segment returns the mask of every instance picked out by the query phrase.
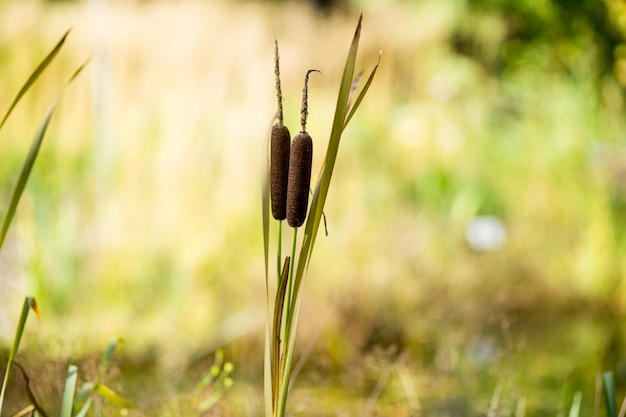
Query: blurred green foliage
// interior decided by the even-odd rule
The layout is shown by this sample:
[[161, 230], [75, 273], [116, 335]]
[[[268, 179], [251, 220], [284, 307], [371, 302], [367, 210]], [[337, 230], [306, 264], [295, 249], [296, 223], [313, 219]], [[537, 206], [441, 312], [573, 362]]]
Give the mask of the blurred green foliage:
[[[97, 350], [115, 334], [127, 339], [125, 364], [152, 364], [170, 371], [223, 345], [227, 359], [236, 364], [236, 383], [223, 399], [222, 411], [242, 415], [257, 407], [248, 385], [261, 387], [263, 287], [259, 189], [259, 150], [275, 109], [272, 54], [274, 37], [280, 41], [286, 124], [297, 127], [302, 77], [307, 68], [318, 68], [324, 75], [310, 84], [309, 131], [322, 148], [329, 131], [340, 69], [335, 61], [354, 27], [350, 6], [364, 10], [361, 68], [369, 68], [383, 49], [381, 68], [367, 98], [344, 135], [326, 211], [330, 236], [320, 237], [307, 280], [300, 332], [306, 362], [294, 386], [294, 401], [310, 412], [320, 397], [330, 409], [355, 413], [387, 372], [389, 378], [375, 406], [380, 412], [408, 412], [418, 398], [431, 415], [449, 415], [451, 410], [487, 410], [496, 382], [504, 375], [502, 410], [511, 410], [525, 397], [527, 414], [556, 414], [579, 388], [583, 393], [581, 416], [592, 408], [594, 373], [613, 367], [619, 391], [624, 349], [622, 315], [625, 295], [626, 160], [624, 90], [624, 8], [621, 1], [432, 1], [351, 2], [347, 9], [323, 17], [300, 2], [136, 2], [113, 2], [107, 13], [111, 29], [89, 38], [98, 21], [88, 2], [54, 3], [8, 1], [0, 4], [0, 97], [5, 104], [22, 77], [64, 27], [75, 26], [73, 41], [47, 76], [62, 79], [77, 57], [95, 48], [92, 68], [109, 76], [79, 79], [56, 115], [0, 262], [10, 272], [0, 277], [1, 318], [23, 299], [23, 290], [32, 288], [45, 318], [36, 332], [50, 355]], [[6, 202], [35, 119], [52, 95], [43, 81], [17, 109], [1, 136], [0, 194]], [[496, 215], [506, 226], [508, 241], [498, 252], [476, 252], [465, 243], [464, 230], [476, 215]], [[94, 135], [95, 125], [110, 128], [113, 159], [99, 178], [94, 167], [104, 159]], [[113, 95], [109, 104], [96, 91], [103, 78]], [[180, 372], [165, 372], [167, 381], [185, 378]]]

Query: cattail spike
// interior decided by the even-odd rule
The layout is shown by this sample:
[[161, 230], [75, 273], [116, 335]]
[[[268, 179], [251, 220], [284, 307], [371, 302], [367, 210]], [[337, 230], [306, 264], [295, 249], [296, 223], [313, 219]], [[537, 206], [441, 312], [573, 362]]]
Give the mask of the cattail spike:
[[309, 69], [306, 74], [304, 83], [303, 92], [301, 112], [301, 126], [302, 132], [306, 132], [306, 124], [308, 113], [308, 81], [310, 73], [315, 72], [322, 74], [320, 71], [313, 69]]
[[272, 128], [271, 136], [270, 157], [270, 190], [272, 215], [277, 220], [284, 220], [286, 216], [287, 193], [289, 169], [290, 149], [291, 138], [288, 128], [280, 123], [276, 123]]
[[311, 173], [312, 158], [313, 146], [311, 136], [302, 130], [294, 139], [291, 146], [287, 194], [287, 220], [290, 227], [300, 227], [304, 222], [306, 218], [308, 202]]

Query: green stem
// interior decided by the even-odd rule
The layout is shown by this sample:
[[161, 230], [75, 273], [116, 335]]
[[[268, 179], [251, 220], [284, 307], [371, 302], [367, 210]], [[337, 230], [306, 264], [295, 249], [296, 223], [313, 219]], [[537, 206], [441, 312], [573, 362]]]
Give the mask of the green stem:
[[[276, 417], [284, 417], [284, 411], [287, 393], [284, 386], [289, 384], [290, 370], [293, 346], [292, 345], [290, 350], [291, 328], [291, 324], [293, 320], [293, 315], [294, 311], [291, 307], [293, 288], [293, 284], [294, 262], [292, 261], [289, 266], [289, 272], [287, 280], [287, 287], [285, 296], [283, 300], [284, 306], [286, 312], [281, 320], [282, 330], [281, 328], [282, 340], [280, 347], [280, 353], [278, 357], [281, 362], [285, 360], [285, 364], [279, 364], [278, 369], [282, 377], [278, 378], [278, 386], [275, 393], [276, 397], [274, 412]], [[291, 256], [293, 261], [295, 255], [297, 243], [297, 233], [298, 229], [294, 227]]]
[[292, 247], [290, 268], [288, 282], [287, 300], [286, 307], [287, 311], [286, 318], [286, 329], [285, 333], [288, 338], [289, 334], [289, 327], [291, 323], [291, 319], [292, 313], [291, 305], [293, 288], [293, 275], [294, 271], [295, 257], [297, 242], [297, 234], [298, 228], [294, 228]]
[[281, 220], [279, 221], [278, 232], [277, 253], [277, 286], [279, 283], [281, 274], [282, 252], [282, 227], [283, 221]]

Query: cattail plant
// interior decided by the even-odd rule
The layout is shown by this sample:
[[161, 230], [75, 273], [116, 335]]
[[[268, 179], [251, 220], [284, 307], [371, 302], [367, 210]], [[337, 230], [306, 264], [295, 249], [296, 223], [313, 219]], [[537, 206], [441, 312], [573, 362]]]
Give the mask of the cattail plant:
[[306, 218], [310, 185], [313, 145], [311, 136], [306, 131], [306, 122], [308, 114], [308, 79], [311, 72], [320, 72], [316, 70], [308, 70], [305, 77], [301, 111], [301, 131], [297, 134], [292, 143], [289, 169], [287, 193], [287, 219], [289, 226], [296, 228], [300, 227], [304, 222]]
[[270, 171], [270, 184], [272, 215], [277, 220], [284, 220], [287, 216], [286, 212], [287, 196], [287, 190], [291, 139], [289, 130], [283, 123], [283, 111], [279, 64], [278, 42], [275, 40], [275, 65], [276, 91], [278, 102], [278, 121], [272, 128], [271, 134]]
[[[311, 137], [306, 131], [308, 80], [311, 70], [306, 73], [301, 115], [301, 132], [293, 139], [288, 162], [273, 155], [266, 158], [263, 167], [262, 198], [266, 296], [267, 306], [264, 368], [265, 417], [284, 417], [289, 389], [301, 301], [301, 285], [311, 257], [316, 237], [323, 215], [323, 211], [342, 133], [360, 104], [373, 80], [378, 64], [373, 69], [362, 89], [353, 101], [361, 76], [353, 76], [361, 28], [360, 16], [347, 58], [342, 77], [327, 150], [319, 176], [315, 185], [310, 206], [307, 210], [309, 196], [313, 147]], [[269, 282], [270, 187], [272, 203], [272, 215], [278, 222], [276, 285], [275, 293], [271, 295]], [[291, 256], [281, 257], [281, 225], [284, 217], [293, 229], [293, 235]], [[283, 177], [273, 171], [284, 173], [284, 165], [288, 165], [288, 175], [285, 205], [285, 217], [280, 216], [280, 210], [274, 212], [274, 204], [282, 204], [283, 198], [279, 191]], [[275, 129], [283, 129], [274, 126], [271, 135], [271, 146], [267, 146], [268, 152], [284, 155], [286, 145], [279, 145], [281, 139]], [[278, 50], [276, 45], [277, 95], [279, 99], [279, 121], [276, 126], [282, 126], [282, 107], [278, 69]], [[298, 229], [303, 226], [304, 234], [298, 251]]]

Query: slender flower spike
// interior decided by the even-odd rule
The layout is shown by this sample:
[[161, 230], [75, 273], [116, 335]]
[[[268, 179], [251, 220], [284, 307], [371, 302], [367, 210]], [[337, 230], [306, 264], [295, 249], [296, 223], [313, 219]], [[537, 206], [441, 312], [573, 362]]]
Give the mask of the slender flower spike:
[[289, 165], [291, 136], [287, 127], [283, 125], [283, 115], [282, 96], [280, 80], [278, 44], [275, 40], [275, 61], [276, 91], [278, 103], [278, 122], [272, 127], [270, 153], [270, 190], [272, 215], [277, 220], [284, 220], [286, 216], [287, 188]]
[[313, 145], [311, 136], [306, 131], [306, 121], [308, 113], [308, 79], [311, 72], [320, 72], [315, 70], [310, 70], [306, 73], [304, 85], [301, 113], [301, 123], [302, 131], [296, 135], [291, 146], [287, 193], [287, 219], [289, 226], [297, 228], [301, 226], [306, 219], [310, 186]]

